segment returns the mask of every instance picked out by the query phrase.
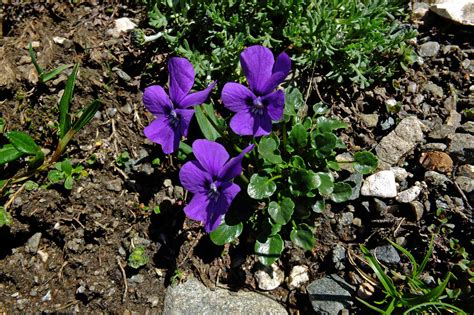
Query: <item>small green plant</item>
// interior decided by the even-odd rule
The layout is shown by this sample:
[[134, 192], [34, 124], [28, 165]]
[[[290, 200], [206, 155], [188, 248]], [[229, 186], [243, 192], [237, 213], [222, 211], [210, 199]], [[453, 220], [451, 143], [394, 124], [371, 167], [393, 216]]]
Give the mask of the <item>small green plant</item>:
[[120, 167], [125, 167], [127, 163], [128, 163], [131, 161], [130, 156], [128, 151], [123, 151], [125, 152], [121, 152], [116, 158], [115, 163]]
[[145, 248], [140, 246], [136, 246], [133, 250], [128, 259], [128, 265], [134, 269], [138, 269], [143, 266], [147, 264], [149, 259], [145, 252]]
[[[401, 309], [406, 314], [430, 312], [437, 312], [443, 310], [465, 314], [461, 309], [449, 303], [443, 301], [447, 296], [445, 294], [447, 285], [453, 276], [449, 271], [444, 280], [438, 282], [436, 287], [431, 287], [419, 276], [423, 273], [432, 254], [434, 237], [433, 236], [428, 247], [428, 249], [421, 263], [418, 264], [413, 255], [407, 250], [401, 246], [389, 240], [389, 243], [408, 258], [411, 264], [411, 274], [404, 275], [392, 270], [390, 272], [394, 275], [391, 277], [388, 273], [387, 269], [382, 266], [374, 255], [364, 246], [360, 243], [360, 248], [365, 258], [366, 263], [371, 267], [382, 287], [385, 298], [381, 301], [376, 302], [379, 306], [373, 305], [359, 298], [356, 298], [368, 308], [381, 314], [391, 314], [397, 309]], [[403, 284], [396, 286], [394, 279]]]
[[45, 83], [50, 80], [51, 80], [65, 70], [73, 66], [71, 65], [63, 65], [49, 72], [45, 72], [43, 68], [38, 64], [35, 52], [34, 51], [31, 42], [30, 42], [28, 46], [30, 58], [38, 74], [40, 83], [44, 84]]
[[0, 228], [4, 226], [9, 226], [11, 225], [13, 221], [11, 215], [6, 211], [4, 207], [0, 206]]
[[63, 185], [65, 189], [70, 190], [72, 189], [75, 180], [81, 177], [85, 177], [89, 174], [84, 170], [83, 166], [79, 165], [73, 167], [69, 159], [65, 159], [64, 161], [60, 162], [56, 162], [54, 166], [55, 169], [48, 171], [48, 179], [54, 184], [58, 183], [63, 181]]

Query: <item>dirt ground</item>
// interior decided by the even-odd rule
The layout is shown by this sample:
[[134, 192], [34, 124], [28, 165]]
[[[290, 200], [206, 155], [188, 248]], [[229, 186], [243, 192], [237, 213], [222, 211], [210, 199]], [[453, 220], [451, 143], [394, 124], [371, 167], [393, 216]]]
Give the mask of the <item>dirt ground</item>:
[[[10, 130], [23, 130], [32, 135], [45, 149], [54, 150], [58, 101], [69, 70], [44, 86], [38, 87], [38, 78], [28, 54], [28, 42], [34, 42], [39, 63], [49, 70], [63, 64], [81, 63], [72, 110], [76, 112], [98, 97], [103, 104], [98, 115], [75, 137], [65, 154], [74, 164], [84, 165], [88, 175], [78, 179], [70, 191], [58, 184], [49, 184], [45, 173], [33, 179], [41, 187], [31, 190], [20, 190], [9, 209], [14, 221], [13, 226], [0, 228], [0, 312], [92, 312], [137, 313], [158, 312], [162, 309], [166, 287], [194, 275], [210, 288], [217, 286], [233, 289], [257, 290], [253, 272], [257, 266], [253, 251], [252, 235], [243, 235], [241, 243], [222, 247], [214, 246], [199, 223], [185, 219], [183, 208], [185, 194], [176, 175], [183, 161], [163, 155], [158, 146], [146, 140], [142, 130], [153, 118], [144, 108], [141, 100], [143, 88], [152, 83], [166, 81], [166, 59], [169, 53], [162, 48], [140, 50], [132, 46], [128, 34], [115, 39], [107, 33], [117, 17], [129, 17], [144, 24], [147, 12], [139, 7], [57, 3], [53, 4], [3, 5], [3, 36], [0, 40], [0, 112]], [[311, 95], [331, 105], [332, 113], [349, 123], [351, 127], [342, 135], [350, 150], [371, 149], [394, 128], [399, 120], [409, 115], [436, 123], [445, 121], [450, 115], [449, 95], [437, 96], [425, 91], [411, 94], [404, 88], [414, 81], [419, 87], [432, 80], [446, 91], [457, 90], [457, 112], [472, 106], [469, 94], [471, 69], [462, 65], [465, 60], [474, 60], [472, 42], [467, 34], [453, 29], [442, 30], [426, 26], [420, 34], [445, 44], [459, 45], [460, 49], [447, 52], [441, 60], [434, 59], [412, 68], [403, 76], [363, 91], [321, 83], [316, 77]], [[337, 271], [329, 255], [337, 243], [349, 249], [361, 241], [377, 247], [388, 237], [404, 237], [411, 252], [424, 254], [431, 226], [440, 224], [435, 214], [436, 200], [446, 195], [457, 238], [471, 237], [469, 200], [453, 187], [450, 191], [435, 189], [426, 190], [422, 201], [431, 205], [420, 221], [407, 209], [388, 203], [386, 211], [374, 216], [365, 205], [373, 199], [361, 198], [349, 204], [334, 206], [318, 219], [317, 245], [311, 254], [288, 244], [279, 264], [286, 272], [296, 265], [308, 265], [311, 280]], [[312, 309], [304, 289], [289, 290], [284, 285], [270, 294], [292, 312], [309, 313]], [[436, 239], [435, 258], [429, 266], [433, 276], [441, 277], [457, 260], [449, 254], [449, 237], [441, 235]], [[406, 159], [404, 166], [414, 175], [405, 185], [410, 186], [423, 177], [424, 170], [418, 161], [423, 150], [419, 148]], [[150, 260], [147, 265], [137, 270], [127, 266], [127, 258], [136, 246], [143, 246]], [[379, 122], [394, 121], [387, 129], [382, 124], [370, 129], [360, 117], [375, 112], [379, 114]], [[392, 97], [403, 106], [397, 114], [378, 110]], [[365, 224], [359, 225], [340, 223], [345, 213], [351, 213]], [[429, 99], [429, 106], [421, 107], [414, 101], [418, 93]], [[233, 206], [247, 205], [246, 197], [238, 197]], [[116, 161], [126, 150], [130, 158], [121, 163]], [[160, 215], [152, 210], [160, 205]], [[158, 165], [152, 161], [157, 158], [161, 161]]]

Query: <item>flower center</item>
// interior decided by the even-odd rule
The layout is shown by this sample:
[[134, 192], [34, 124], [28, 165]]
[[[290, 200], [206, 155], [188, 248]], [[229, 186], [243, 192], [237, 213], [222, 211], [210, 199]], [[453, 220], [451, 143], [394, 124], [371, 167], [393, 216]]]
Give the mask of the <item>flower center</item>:
[[218, 200], [220, 193], [217, 186], [215, 182], [212, 182], [209, 186], [209, 190], [207, 195], [208, 197], [211, 201], [215, 202]]
[[252, 114], [263, 115], [263, 114], [265, 110], [265, 105], [264, 105], [260, 96], [257, 96], [253, 101], [253, 105], [250, 110]]
[[176, 129], [179, 125], [181, 118], [176, 112], [174, 109], [172, 110], [171, 110], [168, 116], [168, 120], [170, 125], [173, 129]]

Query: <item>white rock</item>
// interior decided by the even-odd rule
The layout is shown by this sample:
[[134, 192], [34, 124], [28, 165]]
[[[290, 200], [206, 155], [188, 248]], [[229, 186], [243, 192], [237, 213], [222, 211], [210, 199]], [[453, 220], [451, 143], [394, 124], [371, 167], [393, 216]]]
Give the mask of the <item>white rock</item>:
[[370, 196], [384, 198], [392, 198], [397, 196], [397, 191], [394, 173], [389, 170], [387, 171], [381, 171], [370, 176], [365, 179], [362, 186], [361, 190], [361, 194], [365, 196]]
[[137, 27], [138, 26], [129, 19], [129, 18], [124, 17], [115, 20], [115, 24], [114, 28], [108, 30], [108, 33], [114, 37], [117, 38], [121, 36], [121, 32], [126, 32], [131, 30]]
[[300, 287], [305, 283], [309, 281], [308, 268], [308, 267], [300, 265], [293, 267], [287, 280], [288, 287], [290, 290], [295, 289]]
[[66, 40], [67, 39], [63, 37], [55, 36], [54, 38], [53, 36], [53, 41], [57, 44], [62, 45]]
[[407, 189], [401, 192], [397, 195], [396, 200], [403, 203], [409, 203], [413, 201], [418, 197], [422, 190], [419, 186], [414, 186], [412, 187]]
[[255, 274], [255, 278], [257, 282], [259, 289], [267, 291], [277, 289], [275, 288], [279, 287], [284, 280], [284, 275], [283, 270], [279, 269], [277, 265], [273, 264], [272, 266], [263, 270], [258, 270]]
[[414, 176], [405, 169], [400, 167], [391, 167], [390, 170], [394, 173], [396, 181], [399, 182], [405, 181], [407, 177], [411, 177]]
[[459, 23], [466, 25], [474, 26], [474, 0], [444, 0], [442, 1], [436, 1], [439, 2], [430, 7], [431, 10], [441, 16]]

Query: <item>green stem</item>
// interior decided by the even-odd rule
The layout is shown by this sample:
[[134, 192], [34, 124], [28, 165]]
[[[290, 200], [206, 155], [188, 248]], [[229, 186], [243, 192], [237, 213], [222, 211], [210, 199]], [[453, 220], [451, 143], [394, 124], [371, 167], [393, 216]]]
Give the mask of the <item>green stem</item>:
[[219, 126], [217, 126], [217, 125], [210, 117], [203, 106], [201, 104], [201, 110], [204, 116], [215, 130], [217, 131], [222, 138], [226, 139], [226, 136]]
[[245, 184], [249, 185], [247, 184], [249, 184], [249, 180], [243, 173], [240, 175], [240, 179], [245, 182]]
[[267, 182], [274, 181], [276, 179], [282, 178], [284, 176], [282, 175], [277, 175], [273, 177], [268, 180]]

